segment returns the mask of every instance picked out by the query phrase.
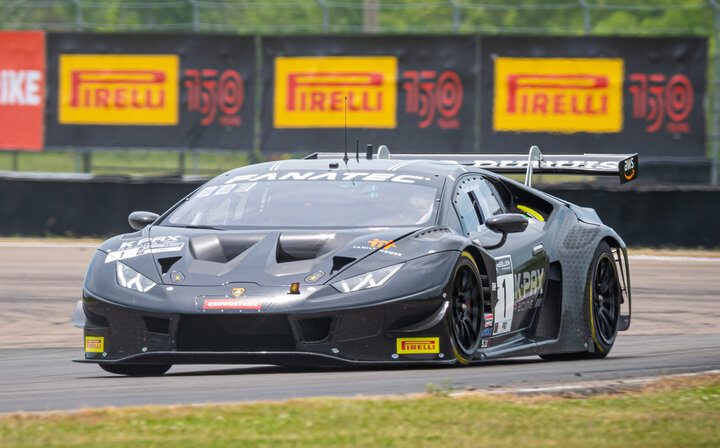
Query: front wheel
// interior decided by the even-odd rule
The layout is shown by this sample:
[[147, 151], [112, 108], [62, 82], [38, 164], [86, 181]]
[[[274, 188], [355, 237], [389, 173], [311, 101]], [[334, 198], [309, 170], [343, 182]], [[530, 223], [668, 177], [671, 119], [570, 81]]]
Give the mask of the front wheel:
[[120, 375], [141, 377], [152, 376], [160, 376], [166, 373], [171, 367], [171, 365], [156, 365], [150, 364], [146, 365], [134, 364], [118, 364], [100, 363], [99, 366], [107, 372]]
[[463, 251], [456, 264], [450, 286], [450, 307], [449, 328], [452, 339], [454, 355], [461, 365], [468, 365], [480, 344], [483, 321], [482, 305], [483, 301], [479, 270], [475, 261], [471, 254]]

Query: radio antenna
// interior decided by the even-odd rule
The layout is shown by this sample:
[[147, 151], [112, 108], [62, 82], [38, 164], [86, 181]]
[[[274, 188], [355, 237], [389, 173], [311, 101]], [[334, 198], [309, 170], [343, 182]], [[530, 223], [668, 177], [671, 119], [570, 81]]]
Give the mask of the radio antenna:
[[343, 160], [347, 166], [347, 164], [349, 160], [347, 152], [347, 95], [344, 99], [344, 117], [345, 121], [344, 132], [344, 155]]

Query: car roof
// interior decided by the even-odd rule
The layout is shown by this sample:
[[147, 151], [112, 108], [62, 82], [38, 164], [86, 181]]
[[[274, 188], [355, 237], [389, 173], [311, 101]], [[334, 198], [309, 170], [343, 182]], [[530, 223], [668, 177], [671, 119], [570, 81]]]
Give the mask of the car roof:
[[437, 179], [438, 183], [444, 182], [445, 178], [449, 178], [453, 181], [462, 174], [467, 173], [485, 174], [494, 177], [491, 173], [484, 170], [451, 162], [418, 159], [413, 160], [373, 159], [360, 158], [359, 161], [351, 157], [346, 164], [342, 159], [291, 159], [260, 163], [237, 168], [220, 176], [231, 176], [253, 174], [261, 175], [271, 172], [302, 171], [312, 171], [325, 172], [330, 170], [347, 171], [389, 171], [397, 174], [412, 173], [425, 175], [432, 179]]

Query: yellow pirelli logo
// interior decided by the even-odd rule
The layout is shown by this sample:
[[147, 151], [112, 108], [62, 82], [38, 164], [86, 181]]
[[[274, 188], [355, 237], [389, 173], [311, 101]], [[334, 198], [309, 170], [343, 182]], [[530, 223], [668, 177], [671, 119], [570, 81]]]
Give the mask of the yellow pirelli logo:
[[92, 353], [104, 353], [104, 337], [98, 336], [85, 336], [85, 344], [84, 351]]
[[439, 353], [439, 337], [426, 337], [424, 338], [397, 338], [396, 343], [397, 354], [434, 354]]
[[622, 59], [577, 58], [510, 58], [500, 57], [495, 60], [495, 73], [493, 127], [495, 131], [530, 132], [550, 132], [573, 133], [579, 132], [602, 133], [617, 133], [623, 130], [623, 87], [624, 63]]
[[279, 57], [275, 59], [274, 127], [279, 128], [308, 128], [312, 127], [333, 128], [342, 128], [345, 124], [345, 102], [347, 98], [347, 126], [355, 128], [396, 128], [397, 82], [397, 57]]
[[176, 125], [178, 121], [178, 81], [179, 59], [177, 55], [60, 55], [59, 64], [59, 123], [66, 124], [110, 125]]

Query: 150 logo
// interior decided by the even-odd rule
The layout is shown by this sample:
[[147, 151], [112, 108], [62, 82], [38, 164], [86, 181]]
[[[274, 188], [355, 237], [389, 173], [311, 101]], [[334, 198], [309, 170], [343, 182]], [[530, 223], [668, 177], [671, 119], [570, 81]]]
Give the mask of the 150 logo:
[[243, 105], [245, 94], [244, 82], [240, 74], [236, 70], [228, 69], [221, 71], [214, 69], [193, 69], [184, 69], [184, 79], [183, 84], [187, 93], [187, 110], [191, 112], [200, 113], [202, 117], [199, 123], [203, 126], [208, 126], [214, 123], [217, 119], [221, 125], [239, 127], [242, 123], [239, 113]]
[[397, 58], [381, 56], [353, 57], [275, 57], [274, 127], [279, 128], [342, 128], [345, 124], [345, 102], [347, 101], [348, 127], [359, 128], [395, 128], [397, 99], [396, 89], [397, 73]]
[[690, 125], [686, 120], [693, 109], [694, 91], [691, 81], [684, 75], [676, 74], [668, 78], [665, 74], [632, 73], [628, 76], [630, 84], [628, 88], [633, 98], [632, 117], [636, 119], [644, 119], [647, 123], [646, 132], [653, 133], [660, 131], [665, 124], [665, 130], [670, 133], [690, 133]]
[[456, 72], [448, 70], [442, 72], [438, 75], [438, 71], [430, 70], [409, 70], [403, 72], [403, 81], [402, 86], [406, 93], [405, 112], [409, 114], [418, 115], [421, 119], [417, 127], [422, 129], [430, 127], [434, 122], [440, 129], [456, 129], [460, 127], [460, 122], [457, 116], [463, 102], [463, 85], [460, 77]]
[[61, 54], [59, 61], [60, 90], [59, 111], [59, 123], [64, 124], [116, 125], [176, 125], [178, 121], [178, 81], [179, 59], [177, 55], [96, 55], [73, 55]]
[[529, 132], [553, 132], [574, 133], [579, 132], [602, 133], [619, 133], [623, 127], [623, 98], [622, 94], [624, 63], [622, 59], [578, 58], [514, 58], [500, 57], [495, 60], [495, 84], [493, 114], [493, 126], [495, 131]]

